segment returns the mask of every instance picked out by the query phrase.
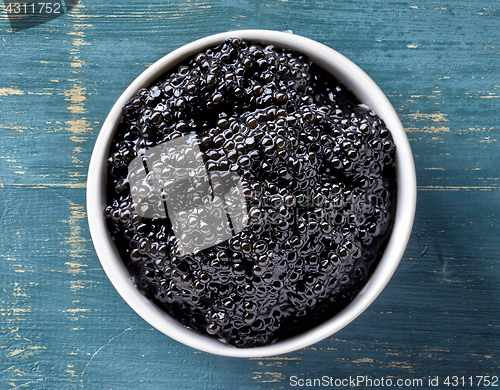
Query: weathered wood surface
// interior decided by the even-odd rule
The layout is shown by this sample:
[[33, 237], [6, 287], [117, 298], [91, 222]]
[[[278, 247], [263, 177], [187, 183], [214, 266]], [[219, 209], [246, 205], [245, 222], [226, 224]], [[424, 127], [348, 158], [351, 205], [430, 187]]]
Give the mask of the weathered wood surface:
[[[365, 376], [372, 378], [423, 378], [452, 375], [500, 375], [499, 257], [500, 161], [500, 6], [494, 1], [310, 1], [178, 0], [166, 2], [137, 0], [130, 2], [83, 0], [64, 16], [18, 33], [12, 33], [5, 10], [0, 11], [0, 260], [0, 388], [58, 389], [69, 388], [123, 389], [289, 389], [291, 376], [306, 378]], [[85, 212], [86, 172], [95, 139], [110, 107], [130, 82], [151, 63], [181, 45], [212, 33], [245, 28], [287, 29], [329, 45], [359, 64], [385, 90], [402, 120], [413, 148], [418, 178], [418, 205], [413, 232], [402, 263], [384, 292], [357, 320], [330, 338], [312, 347], [278, 357], [259, 359], [236, 359], [214, 356], [185, 347], [152, 329], [124, 303], [104, 274], [91, 243]]]

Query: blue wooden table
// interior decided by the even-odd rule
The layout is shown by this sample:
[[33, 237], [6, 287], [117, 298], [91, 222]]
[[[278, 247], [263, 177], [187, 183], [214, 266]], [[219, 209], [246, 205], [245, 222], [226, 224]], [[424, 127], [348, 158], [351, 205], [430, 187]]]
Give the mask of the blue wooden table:
[[[0, 389], [281, 389], [305, 387], [308, 380], [329, 378], [346, 388], [353, 384], [342, 380], [359, 376], [371, 380], [391, 380], [394, 388], [471, 388], [469, 377], [473, 376], [473, 388], [485, 388], [479, 376], [500, 376], [500, 269], [498, 263], [500, 248], [500, 4], [485, 0], [316, 1], [270, 0], [262, 2], [243, 0], [105, 1], [65, 1], [62, 16], [14, 33], [5, 8], [0, 9]], [[276, 358], [240, 359], [213, 356], [181, 345], [153, 329], [128, 307], [105, 276], [91, 242], [86, 217], [86, 175], [92, 149], [107, 112], [128, 84], [149, 65], [176, 48], [198, 38], [218, 32], [249, 28], [287, 30], [319, 41], [341, 52], [362, 67], [387, 94], [405, 126], [414, 154], [419, 192], [415, 223], [407, 250], [391, 282], [365, 313], [337, 334], [311, 347]], [[460, 379], [454, 387], [452, 375]]]

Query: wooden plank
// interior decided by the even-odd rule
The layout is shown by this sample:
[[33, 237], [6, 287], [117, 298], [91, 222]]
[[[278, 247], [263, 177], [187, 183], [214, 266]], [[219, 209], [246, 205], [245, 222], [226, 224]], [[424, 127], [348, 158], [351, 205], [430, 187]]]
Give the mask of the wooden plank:
[[[67, 15], [19, 33], [11, 33], [6, 13], [0, 11], [0, 49], [2, 64], [0, 83], [0, 388], [211, 389], [290, 389], [292, 375], [300, 379], [330, 377], [337, 379], [360, 375], [372, 378], [423, 379], [439, 375], [441, 389], [446, 375], [500, 375], [499, 273], [499, 181], [500, 8], [485, 0], [449, 2], [416, 0], [353, 2], [288, 0], [256, 2], [237, 0], [95, 2], [82, 0]], [[384, 292], [358, 319], [332, 337], [309, 348], [278, 357], [255, 359], [236, 359], [214, 356], [188, 348], [159, 333], [137, 316], [118, 295], [103, 272], [90, 241], [85, 212], [86, 173], [93, 145], [106, 114], [124, 89], [147, 66], [179, 46], [212, 33], [243, 28], [267, 28], [292, 31], [330, 45], [363, 67], [387, 94], [404, 124], [414, 153], [419, 191], [416, 219], [410, 242], [400, 266]]]

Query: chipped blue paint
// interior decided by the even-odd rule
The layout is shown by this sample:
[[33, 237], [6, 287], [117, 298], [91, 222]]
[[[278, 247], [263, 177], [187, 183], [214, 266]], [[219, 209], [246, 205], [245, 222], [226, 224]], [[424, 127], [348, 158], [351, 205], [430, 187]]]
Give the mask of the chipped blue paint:
[[[371, 377], [422, 378], [438, 375], [500, 375], [499, 266], [500, 155], [499, 151], [500, 51], [500, 9], [491, 1], [354, 1], [350, 2], [278, 0], [260, 2], [235, 0], [101, 2], [81, 0], [63, 17], [14, 34], [5, 15], [0, 18], [0, 50], [3, 65], [0, 75], [0, 323], [0, 388], [205, 389], [289, 389], [291, 376], [313, 378], [364, 375]], [[145, 67], [179, 46], [208, 34], [241, 28], [267, 28], [293, 31], [335, 48], [364, 68], [388, 95], [407, 130], [414, 153], [419, 185], [418, 205], [414, 229], [402, 263], [386, 289], [369, 309], [349, 326], [328, 339], [309, 348], [275, 358], [237, 359], [213, 356], [190, 349], [156, 332], [127, 306], [108, 281], [93, 250], [85, 215], [85, 185], [88, 162], [99, 128], [117, 97]]]

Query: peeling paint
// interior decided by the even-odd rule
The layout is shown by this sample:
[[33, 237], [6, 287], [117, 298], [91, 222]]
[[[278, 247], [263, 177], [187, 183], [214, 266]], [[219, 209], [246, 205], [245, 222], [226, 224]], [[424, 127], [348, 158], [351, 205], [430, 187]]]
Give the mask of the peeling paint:
[[439, 112], [433, 113], [422, 113], [417, 110], [416, 112], [407, 114], [405, 115], [415, 120], [419, 120], [417, 121], [426, 120], [430, 120], [434, 122], [443, 122], [448, 121], [447, 116], [447, 114]]
[[351, 362], [359, 364], [360, 363], [373, 363], [374, 360], [370, 358], [363, 358], [355, 360], [354, 360]]
[[0, 88], [0, 96], [17, 95], [23, 95], [24, 93], [23, 91], [15, 88]]

